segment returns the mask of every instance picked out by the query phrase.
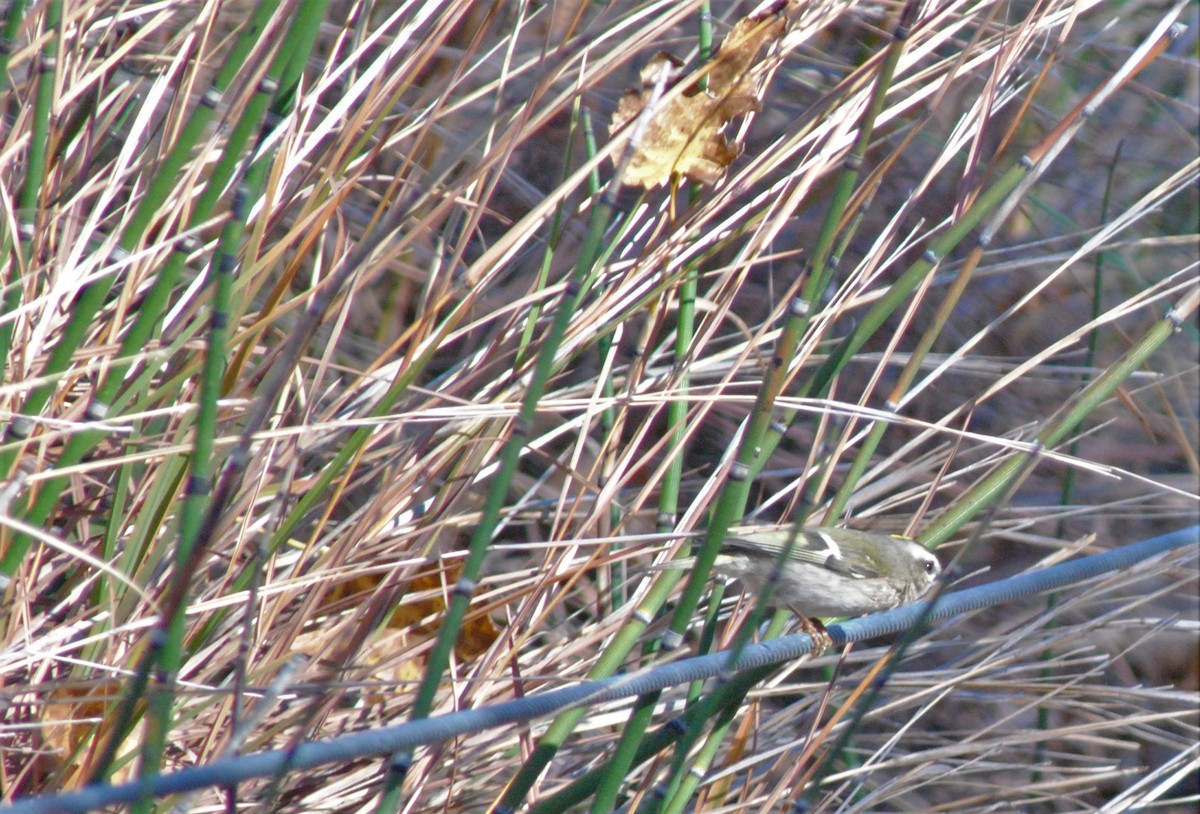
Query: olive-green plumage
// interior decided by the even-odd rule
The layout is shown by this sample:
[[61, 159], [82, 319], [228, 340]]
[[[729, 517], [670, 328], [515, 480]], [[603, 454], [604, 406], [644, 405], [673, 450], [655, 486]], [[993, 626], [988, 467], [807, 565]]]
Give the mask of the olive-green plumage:
[[[836, 528], [807, 528], [797, 533], [772, 591], [771, 604], [810, 618], [855, 616], [885, 610], [913, 602], [926, 593], [942, 571], [937, 557], [914, 541], [898, 536]], [[721, 575], [740, 580], [749, 592], [762, 594], [793, 531], [785, 529], [727, 537], [714, 566]], [[668, 568], [691, 568], [691, 557], [661, 565]]]

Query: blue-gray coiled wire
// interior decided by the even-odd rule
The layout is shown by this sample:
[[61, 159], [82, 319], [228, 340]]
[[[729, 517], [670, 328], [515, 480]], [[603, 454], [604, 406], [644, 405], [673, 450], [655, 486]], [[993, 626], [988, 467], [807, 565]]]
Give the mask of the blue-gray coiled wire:
[[[718, 675], [730, 668], [726, 651], [654, 667], [634, 674], [591, 681], [477, 709], [463, 711], [323, 741], [303, 743], [292, 751], [273, 750], [218, 760], [207, 765], [156, 776], [149, 781], [149, 793], [158, 798], [209, 787], [224, 787], [252, 779], [367, 757], [382, 756], [492, 728], [552, 715], [574, 706], [608, 702]], [[1200, 526], [1195, 526], [1105, 552], [942, 596], [930, 610], [927, 601], [831, 625], [827, 629], [836, 645], [904, 631], [923, 618], [930, 621], [958, 616], [966, 612], [1065, 587], [1117, 570], [1127, 569], [1157, 555], [1200, 542]], [[139, 799], [146, 790], [137, 782], [118, 786], [100, 784], [72, 793], [25, 798], [1, 810], [21, 814], [76, 814]], [[746, 647], [737, 662], [736, 669], [759, 667], [795, 659], [810, 652], [813, 643], [807, 634], [796, 634]]]

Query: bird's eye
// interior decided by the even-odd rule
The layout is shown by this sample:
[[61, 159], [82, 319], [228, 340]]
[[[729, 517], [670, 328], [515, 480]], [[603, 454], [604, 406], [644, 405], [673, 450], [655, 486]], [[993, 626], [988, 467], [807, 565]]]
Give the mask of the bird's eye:
[[937, 574], [937, 563], [932, 560], [928, 560], [924, 563], [926, 572], [931, 576]]

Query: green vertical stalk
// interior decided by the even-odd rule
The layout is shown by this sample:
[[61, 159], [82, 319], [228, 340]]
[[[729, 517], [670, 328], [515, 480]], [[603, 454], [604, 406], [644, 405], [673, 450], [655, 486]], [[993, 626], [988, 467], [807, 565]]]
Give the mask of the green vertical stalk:
[[[848, 231], [839, 242], [838, 224], [842, 222], [867, 154], [876, 122], [883, 108], [910, 31], [919, 9], [915, 3], [907, 2], [894, 29], [891, 44], [879, 71], [870, 102], [863, 116], [855, 143], [845, 160], [813, 252], [811, 273], [788, 317], [788, 340], [797, 344], [808, 330], [812, 306], [828, 284], [840, 259], [841, 248], [851, 238]], [[797, 410], [783, 410], [780, 415], [780, 420], [766, 429], [761, 441], [762, 453], [752, 475], [768, 460], [796, 415]], [[822, 369], [832, 367], [836, 372], [861, 346], [861, 342], [853, 348], [841, 347], [838, 353], [831, 356]], [[831, 377], [827, 374], [815, 383], [810, 380], [803, 385], [800, 396], [825, 392]], [[921, 278], [919, 274], [909, 281], [913, 288]], [[899, 304], [894, 303], [885, 312], [888, 316]], [[838, 252], [833, 251], [836, 243], [839, 247]]]
[[[1019, 163], [1009, 170], [988, 192], [984, 193], [964, 215], [945, 232], [931, 243], [924, 256], [909, 267], [868, 311], [839, 347], [837, 354], [830, 356], [804, 384], [800, 392], [801, 396], [826, 392], [832, 381], [845, 363], [852, 358], [903, 304], [924, 278], [941, 262], [941, 258], [961, 243], [1017, 186], [1027, 174], [1027, 168]], [[782, 438], [779, 428], [771, 427], [763, 440], [763, 458], [768, 457]], [[780, 425], [786, 426], [799, 412], [793, 408], [781, 412]], [[808, 307], [802, 303], [798, 306], [802, 309]]]
[[833, 248], [839, 234], [838, 226], [841, 222], [856, 185], [872, 139], [875, 125], [883, 109], [912, 26], [920, 7], [914, 0], [907, 0], [892, 35], [892, 41], [877, 76], [870, 101], [862, 117], [855, 143], [844, 161], [826, 212], [826, 217], [812, 253], [812, 270], [800, 296], [808, 307], [796, 317], [800, 336], [807, 330], [811, 311], [811, 304], [816, 302], [835, 270]]
[[28, 230], [28, 234], [22, 234], [18, 237], [24, 242], [32, 241], [32, 233], [40, 206], [44, 180], [47, 173], [46, 157], [50, 139], [50, 119], [55, 85], [57, 80], [62, 18], [62, 0], [50, 0], [45, 7], [45, 30], [50, 32], [43, 50], [37, 61], [37, 85], [24, 184], [20, 197], [21, 219], [20, 229]]
[[[589, 675], [593, 677], [609, 675], [619, 667], [637, 642], [649, 621], [664, 604], [681, 574], [665, 574], [656, 581], [633, 616], [633, 621], [619, 631], [611, 644], [600, 656]], [[501, 804], [502, 809], [519, 806], [539, 776], [586, 710], [581, 708], [568, 711], [556, 718], [505, 791]], [[580, 261], [568, 284], [568, 293], [579, 288], [578, 279], [587, 279], [600, 254], [602, 236], [615, 208], [613, 200], [626, 167], [648, 119], [642, 118], [635, 122], [626, 151], [609, 182], [606, 192], [596, 207], [590, 230], [580, 254]], [[502, 461], [501, 473], [513, 466], [515, 457], [520, 449], [518, 437], [513, 437], [502, 452], [508, 454]], [[495, 482], [483, 515], [492, 524], [491, 515], [497, 511], [505, 498], [495, 490]], [[392, 776], [400, 775], [406, 768], [408, 755], [393, 761]], [[490, 539], [491, 532], [481, 525], [471, 541]], [[652, 112], [655, 101], [663, 91], [660, 82], [645, 109]], [[543, 362], [548, 367], [553, 365], [552, 355], [547, 360], [547, 347], [543, 347], [543, 354], [539, 358], [539, 368]], [[525, 406], [539, 397], [539, 393], [531, 390], [526, 396]], [[434, 687], [429, 687], [423, 695], [427, 703], [431, 703]], [[555, 325], [570, 319], [560, 311]], [[393, 788], [399, 785], [397, 780], [391, 783]], [[445, 636], [439, 634], [439, 645]], [[394, 800], [387, 804], [394, 806]]]
[[615, 810], [624, 780], [635, 762], [645, 739], [645, 734], [653, 718], [654, 710], [661, 693], [655, 692], [638, 697], [622, 730], [621, 736], [611, 758], [604, 763], [603, 774], [597, 785], [590, 809], [591, 814], [606, 814]]
[[[7, 265], [11, 272], [9, 280], [0, 279], [0, 289], [7, 289], [0, 307], [0, 317], [12, 313], [19, 307], [23, 298], [20, 269], [21, 265], [13, 259], [5, 264], [3, 259], [8, 258], [13, 248], [11, 236], [4, 224], [4, 219], [0, 219], [0, 265]], [[14, 320], [0, 321], [0, 359], [11, 359], [12, 340], [14, 325]], [[3, 366], [0, 366], [0, 383], [3, 379]]]
[[[1003, 175], [993, 187], [977, 199], [965, 215], [927, 250], [922, 260], [910, 267], [868, 313], [849, 340], [849, 353], [856, 353], [871, 335], [881, 328], [889, 313], [898, 308], [924, 277], [976, 226], [986, 217], [991, 218], [978, 237], [970, 258], [955, 284], [955, 289], [965, 286], [965, 277], [995, 233], [1028, 189], [1090, 116], [1091, 110], [1148, 65], [1176, 35], [1173, 29], [1151, 37], [1127, 61], [1128, 71], [1119, 71], [1082, 101], [1034, 148]], [[820, 369], [811, 381], [818, 393], [828, 385], [836, 371], [832, 358]], [[866, 455], [873, 452], [885, 426], [881, 423], [875, 429], [856, 462], [856, 469], [860, 472], [866, 467]], [[1004, 475], [1000, 482], [1008, 484], [1020, 471], [1015, 469]], [[1062, 439], [1041, 438], [1036, 441], [1043, 446], [1051, 445]], [[844, 489], [838, 503], [839, 510], [848, 498], [848, 491]], [[941, 541], [928, 539], [928, 534], [921, 539], [932, 548]], [[907, 375], [910, 382], [919, 360], [914, 360]], [[938, 318], [948, 320], [949, 310], [944, 308]], [[922, 354], [928, 350], [928, 343], [917, 349]], [[993, 497], [1000, 495], [1002, 488], [991, 491]], [[945, 513], [939, 519], [939, 524], [952, 513]], [[941, 525], [941, 534], [950, 527]], [[965, 502], [959, 501], [954, 505], [961, 507]]]
[[[696, 556], [696, 562], [682, 596], [678, 600], [668, 635], [678, 639], [683, 636], [697, 607], [721, 544], [728, 530], [742, 515], [749, 493], [751, 472], [762, 466], [761, 441], [769, 426], [774, 402], [781, 390], [789, 366], [788, 362], [803, 335], [800, 330], [808, 307], [798, 298], [792, 302], [791, 313], [772, 361], [772, 370], [762, 388], [721, 496], [709, 521], [703, 546]], [[515, 809], [582, 715], [582, 711], [572, 710], [555, 720], [503, 796], [500, 807]], [[634, 622], [625, 626], [599, 660], [590, 675], [605, 675], [618, 666], [632, 647], [648, 620], [660, 607], [679, 576], [665, 572], [654, 584], [639, 610]], [[916, 5], [909, 2], [905, 14], [916, 15]]]
[[[552, 326], [539, 352], [533, 376], [510, 435], [499, 455], [499, 469], [492, 482], [480, 521], [471, 539], [462, 572], [448, 608], [443, 616], [438, 636], [412, 709], [410, 721], [429, 716], [474, 589], [474, 585], [508, 497], [508, 491], [540, 399], [548, 382], [556, 354], [570, 321], [585, 291], [580, 285], [591, 272], [591, 261], [598, 256], [603, 233], [613, 214], [612, 204], [603, 199], [596, 208], [589, 234], [578, 263], [567, 284], [563, 299], [558, 305]], [[408, 756], [400, 755], [393, 758], [383, 796], [377, 810], [381, 812], [397, 810], [398, 796]]]
[[[710, 61], [713, 53], [713, 20], [711, 3], [707, 0], [699, 5], [698, 14], [698, 57], [701, 65]], [[708, 86], [708, 78], [707, 74], [701, 79], [701, 87], [706, 90]]]
[[[133, 724], [137, 703], [145, 692], [151, 671], [157, 667], [160, 679], [148, 707], [148, 733], [143, 743], [140, 776], [144, 781], [159, 773], [170, 729], [174, 681], [182, 660], [185, 609], [193, 570], [199, 563], [198, 552], [206, 541], [202, 534], [214, 468], [213, 454], [217, 420], [216, 409], [223, 384], [234, 275], [246, 225], [249, 201], [261, 193], [270, 157], [264, 155], [247, 173], [246, 179], [235, 194], [233, 210], [223, 230], [210, 275], [213, 292], [208, 348], [203, 369], [187, 493], [181, 514], [179, 543], [176, 549], [175, 565], [163, 610], [163, 616], [135, 670], [135, 676], [118, 709], [110, 734], [93, 774], [93, 781], [107, 776], [116, 753]], [[298, 15], [289, 34], [289, 42], [311, 45], [325, 0], [312, 0], [304, 5], [307, 14]], [[273, 71], [295, 57], [277, 57], [257, 95], [265, 108], [267, 92], [279, 87]], [[151, 800], [143, 798], [137, 809], [147, 811]], [[295, 54], [290, 48], [283, 53]]]
[[[216, 405], [222, 395], [233, 288], [233, 276], [247, 226], [250, 201], [261, 198], [271, 163], [271, 155], [261, 156], [247, 171], [245, 179], [235, 193], [230, 215], [223, 229], [210, 273], [213, 296], [208, 348], [202, 379], [195, 440], [193, 447], [191, 481], [181, 517], [180, 536], [180, 560], [186, 560], [191, 545], [195, 543], [211, 491], [211, 483], [215, 466], [212, 459], [217, 427]], [[305, 0], [297, 11], [288, 38], [288, 47], [282, 50], [273, 67], [280, 68], [277, 81], [269, 71], [265, 87], [279, 87], [272, 106], [276, 118], [286, 115], [294, 100], [294, 91], [308, 55], [312, 50], [327, 0]]]
[[[674, 635], [683, 636], [697, 607], [721, 544], [732, 525], [739, 520], [744, 512], [754, 474], [761, 469], [769, 454], [763, 444], [770, 430], [775, 403], [788, 377], [791, 364], [807, 329], [810, 300], [797, 296], [789, 304], [787, 318], [771, 358], [770, 369], [758, 393], [751, 416], [745, 427], [737, 455], [713, 512], [703, 544], [696, 556], [696, 564], [677, 604], [670, 628]], [[835, 223], [834, 213], [843, 210], [856, 176], [847, 178], [831, 205], [828, 220]], [[903, 43], [908, 28], [917, 13], [917, 4], [910, 0], [902, 12], [896, 42]], [[834, 237], [835, 231], [827, 228], [814, 256], [823, 265]], [[885, 86], [890, 79], [882, 71], [878, 83]], [[858, 168], [850, 164], [847, 171], [856, 173]], [[898, 54], [889, 55], [889, 61], [900, 58]], [[878, 104], [882, 104], [882, 93], [877, 92]], [[811, 277], [807, 288], [812, 289], [814, 284]]]
[[[588, 678], [608, 676], [621, 667], [626, 656], [639, 641], [649, 622], [668, 599], [674, 587], [683, 576], [682, 572], [665, 572], [656, 580], [632, 617], [633, 621], [623, 626], [589, 672]], [[506, 791], [500, 806], [514, 809], [521, 803], [542, 771], [586, 712], [584, 707], [567, 711], [556, 718], [538, 741], [537, 745]]]
[[[678, 741], [687, 731], [702, 724], [710, 710], [694, 704], [674, 723], [664, 725], [647, 737], [638, 750], [633, 765], [640, 765]], [[529, 814], [559, 814], [584, 800], [596, 790], [605, 772], [602, 767], [591, 771], [570, 783], [567, 787], [545, 797], [529, 807]], [[776, 669], [773, 665], [753, 669], [738, 673], [715, 689], [712, 694], [714, 708], [738, 708], [742, 700], [752, 687]]]
[[[950, 319], [983, 255], [984, 240], [977, 240], [974, 248], [942, 298], [931, 324], [923, 333], [900, 375], [888, 400], [889, 407], [893, 408], [902, 401], [934, 343]], [[826, 523], [834, 523], [843, 513], [857, 487], [858, 482], [872, 459], [888, 426], [886, 422], [877, 421], [860, 447], [857, 455], [826, 515]], [[1042, 68], [1043, 75], [1048, 73], [1054, 61], [1052, 56]], [[936, 267], [931, 267], [928, 272], [932, 274]]]
[[[930, 326], [924, 333], [911, 353], [909, 359], [898, 380], [888, 401], [889, 407], [893, 410], [909, 389], [922, 363], [951, 316], [961, 297], [982, 254], [982, 247], [977, 245], [947, 291]], [[859, 480], [872, 460], [888, 426], [887, 421], [876, 421], [860, 446], [857, 455], [832, 502], [825, 518], [826, 524], [833, 524], [840, 518], [856, 489]], [[933, 273], [935, 267], [931, 267], [928, 273]]]
[[[1105, 253], [1100, 251], [1095, 259], [1091, 309], [1092, 322], [1097, 325], [1103, 310], [1103, 286]], [[1113, 161], [1113, 170], [1109, 174], [1101, 207], [1101, 222], [1107, 224], [1115, 174], [1115, 167], [1119, 165], [1123, 142], [1119, 142]], [[1064, 471], [1062, 488], [1060, 492], [1060, 505], [1065, 508], [1073, 503], [1075, 494], [1076, 468], [1070, 466]], [[1039, 739], [1036, 745], [1030, 780], [1031, 784], [1040, 784], [1045, 776], [1041, 770], [1047, 747], [1046, 740]], [[1100, 335], [1099, 329], [1095, 328], [1088, 333], [1087, 349], [1083, 365], [1085, 371], [1092, 369], [1096, 362]], [[1050, 709], [1044, 705], [1038, 705], [1036, 731], [1044, 733], [1050, 729]], [[1067, 535], [1067, 520], [1064, 516], [1056, 525], [1055, 536], [1061, 539]], [[1048, 647], [1041, 655], [1041, 660], [1048, 665], [1053, 662], [1056, 652]], [[1059, 592], [1052, 592], [1046, 597], [1047, 611], [1059, 602]], [[1068, 454], [1073, 457], [1078, 456], [1079, 442], [1076, 438], [1068, 447]], [[1052, 669], [1048, 666], [1041, 669], [1042, 680], [1050, 680], [1053, 674]], [[1092, 377], [1086, 371], [1079, 380], [1085, 387]], [[1047, 627], [1058, 626], [1056, 618], [1048, 618]]]
[[[643, 736], [651, 720], [658, 693], [652, 693], [638, 698], [624, 729], [613, 758], [608, 761], [592, 807], [593, 813], [613, 810], [623, 780], [636, 755]], [[684, 398], [671, 401], [667, 410], [668, 432], [671, 438], [666, 453], [671, 460], [665, 472], [660, 496], [657, 526], [660, 533], [674, 530], [677, 515], [687, 426], [688, 401]], [[675, 345], [678, 390], [687, 392], [690, 378], [687, 371], [689, 349], [694, 336], [698, 270], [693, 266], [688, 269], [679, 287]], [[514, 805], [524, 798], [540, 770], [577, 723], [580, 716], [571, 711], [556, 719], [512, 784], [502, 805]], [[660, 597], [648, 598], [634, 615], [635, 621], [606, 654], [608, 664], [595, 670], [592, 675], [608, 675], [630, 650], [650, 616], [657, 611], [669, 593], [662, 591]], [[699, 47], [701, 62], [711, 59], [713, 41], [711, 6], [706, 1], [700, 8]], [[664, 586], [674, 584], [679, 577], [662, 579]], [[707, 85], [707, 76], [701, 81]]]
[[[610, 374], [602, 384], [602, 395], [611, 405], [615, 396], [615, 387], [611, 375], [614, 365], [605, 365], [603, 361], [616, 351], [612, 332], [606, 331], [598, 338], [597, 349], [601, 360], [600, 368], [609, 370]], [[626, 600], [622, 591], [624, 571], [624, 562], [614, 564], [609, 573], [613, 575], [609, 592], [613, 609], [621, 607]], [[611, 444], [614, 434], [620, 431], [614, 407], [607, 407], [600, 413], [600, 423], [608, 443], [602, 444], [601, 449], [613, 449]], [[589, 160], [597, 154], [597, 144], [590, 111], [584, 108], [583, 113], [586, 153]], [[590, 173], [588, 180], [589, 192], [593, 197], [600, 194], [601, 186], [598, 167]], [[619, 502], [611, 501], [608, 522], [612, 528], [618, 528], [621, 521], [621, 513]], [[602, 473], [601, 477], [606, 481], [608, 473]], [[607, 465], [601, 460], [600, 466]], [[633, 387], [632, 379], [628, 386]]]
[[[1092, 381], [1064, 406], [1056, 418], [1050, 420], [1034, 439], [1034, 454], [1041, 449], [1050, 448], [1061, 442], [1143, 365], [1152, 354], [1184, 324], [1200, 303], [1200, 290], [1192, 290], [1113, 365]], [[997, 467], [990, 475], [961, 497], [929, 526], [921, 537], [922, 543], [931, 549], [943, 542], [1000, 494], [1020, 471], [1027, 453], [1018, 453]]]
[[[666, 814], [681, 814], [715, 760], [729, 730], [745, 697], [746, 692], [732, 693], [726, 696], [719, 695], [714, 692], [709, 697], [713, 699], [713, 708], [709, 714], [715, 714], [715, 720], [701, 747], [692, 758], [690, 768], [686, 771], [677, 771], [672, 777], [673, 788], [665, 798], [665, 803], [658, 808]], [[679, 754], [685, 755], [691, 750], [682, 748], [682, 740], [675, 747]]]
[[[31, 246], [39, 213], [45, 216], [40, 207], [43, 183], [47, 173], [47, 151], [50, 140], [50, 119], [57, 76], [62, 18], [62, 0], [52, 0], [46, 4], [45, 29], [50, 33], [43, 50], [37, 59], [37, 83], [26, 164], [24, 184], [19, 198], [18, 229], [17, 241], [23, 256], [29, 260], [32, 256]], [[10, 8], [3, 36], [4, 48], [0, 49], [0, 77], [7, 78], [7, 65], [13, 41], [24, 15], [25, 3], [16, 0]], [[18, 271], [20, 264], [13, 261], [10, 266], [13, 270], [9, 291], [5, 297], [3, 314], [11, 313], [20, 304], [22, 292]], [[16, 418], [9, 425], [6, 434], [10, 440], [22, 440], [33, 430], [29, 420]], [[13, 322], [0, 325], [0, 359], [8, 359], [11, 348]], [[6, 228], [0, 227], [0, 263], [13, 247]], [[0, 454], [0, 479], [9, 476], [12, 461]], [[25, 410], [26, 415], [36, 415], [36, 411]], [[4, 366], [0, 365], [0, 382]]]
[[[247, 190], [242, 185], [235, 195], [231, 213], [224, 229], [210, 271], [212, 298], [207, 351], [201, 377], [198, 408], [184, 505], [179, 528], [179, 542], [176, 550], [172, 590], [187, 592], [192, 575], [184, 572], [196, 544], [205, 503], [210, 496], [214, 465], [213, 456], [217, 424], [217, 409], [225, 369], [234, 273], [237, 267], [237, 255], [244, 235], [248, 204]], [[146, 783], [160, 772], [170, 732], [175, 694], [175, 680], [181, 665], [185, 626], [184, 599], [179, 610], [167, 620], [166, 640], [159, 652], [159, 681], [151, 693], [147, 709], [147, 730], [143, 745], [139, 779]], [[132, 810], [138, 814], [151, 811], [153, 801], [146, 795]]]
[[[32, 236], [43, 181], [46, 173], [45, 159], [49, 140], [49, 117], [58, 47], [57, 29], [61, 23], [61, 0], [53, 0], [47, 5], [46, 28], [56, 32], [48, 40], [39, 65], [39, 83], [31, 136], [27, 175], [20, 205], [27, 215], [20, 229], [28, 229]], [[112, 284], [111, 275], [82, 288], [71, 307], [71, 316], [52, 352], [42, 374], [50, 380], [31, 390], [21, 410], [27, 416], [39, 415], [50, 399], [56, 387], [55, 375], [65, 370], [91, 324], [93, 317], [103, 303]], [[7, 438], [22, 441], [32, 428], [24, 422], [14, 422], [8, 427]], [[0, 454], [0, 477], [7, 473], [19, 448], [15, 446], [8, 454]]]
[[[607, 763], [604, 777], [597, 791], [591, 810], [595, 814], [614, 810], [622, 783], [632, 766], [645, 733], [652, 719], [653, 709], [661, 693], [650, 693], [637, 699], [612, 757]], [[662, 479], [656, 528], [659, 533], [668, 533], [674, 530], [679, 507], [679, 491], [682, 479], [689, 407], [686, 397], [670, 401], [667, 407], [667, 432], [670, 438], [666, 452], [670, 459]], [[679, 285], [674, 353], [676, 369], [675, 381], [677, 390], [682, 394], [688, 393], [690, 382], [688, 353], [695, 331], [695, 309], [699, 270], [694, 266], [689, 267]], [[711, 51], [711, 13], [705, 14], [709, 4], [702, 6], [701, 21], [708, 20], [708, 50]]]
[[[22, 289], [20, 284], [19, 263], [12, 260], [5, 263], [14, 247], [13, 235], [7, 229], [7, 219], [0, 219], [0, 265], [7, 265], [11, 272], [11, 279], [7, 280], [0, 278], [0, 287], [8, 287], [0, 311], [0, 316], [5, 316], [16, 310], [22, 299]], [[0, 38], [0, 87], [7, 87], [10, 74], [8, 69], [14, 41], [25, 15], [26, 5], [25, 0], [11, 0]], [[13, 322], [7, 321], [0, 323], [0, 360], [9, 358], [12, 342]], [[2, 383], [3, 371], [0, 367], [0, 383]], [[0, 467], [0, 476], [6, 470]]]
[[[581, 107], [577, 100], [572, 112], [572, 123], [564, 153], [568, 156], [574, 154], [577, 125], [582, 124], [585, 155], [588, 161], [596, 155], [596, 143], [590, 111]], [[565, 202], [556, 207], [550, 230], [550, 236], [538, 274], [537, 280], [533, 287], [535, 291], [543, 291], [548, 283], [551, 265], [560, 237], [565, 206]], [[522, 333], [513, 367], [518, 369], [524, 365], [532, 343], [542, 308], [540, 300], [536, 300], [531, 304], [529, 315]], [[598, 170], [594, 170], [588, 178], [589, 190], [592, 195], [599, 195], [600, 182]], [[564, 165], [560, 183], [565, 181], [569, 173], [570, 164], [568, 160]]]
[[27, 6], [27, 0], [13, 0], [8, 7], [8, 12], [3, 29], [0, 33], [0, 83], [0, 87], [8, 87], [9, 64], [14, 42], [24, 17]]
[[[180, 134], [180, 138], [162, 163], [122, 236], [122, 246], [131, 252], [145, 233], [151, 219], [170, 193], [233, 80], [246, 69], [245, 61], [251, 49], [259, 41], [280, 0], [263, 0], [254, 6], [254, 11], [229, 54], [222, 58], [219, 70]], [[208, 219], [231, 180], [237, 164], [245, 157], [250, 137], [261, 125], [262, 116], [272, 96], [268, 80], [260, 83], [243, 113], [231, 130], [220, 158], [206, 175], [207, 181], [186, 228], [194, 227]], [[121, 354], [127, 354], [137, 350], [151, 337], [173, 290], [187, 253], [188, 246], [182, 246], [171, 255], [159, 274], [122, 345]], [[104, 392], [110, 392], [119, 387], [117, 382]]]
[[[225, 90], [243, 67], [245, 57], [258, 39], [279, 0], [267, 0], [256, 6], [250, 21], [191, 117], [181, 136], [161, 166], [121, 236], [120, 247], [131, 252], [140, 241], [152, 217], [171, 192], [184, 165], [207, 126]], [[271, 97], [269, 82], [262, 82], [227, 138], [220, 160], [214, 166], [203, 191], [191, 213], [189, 228], [209, 219], [249, 146], [251, 136], [258, 128]], [[190, 249], [194, 249], [194, 240], [180, 242], [165, 262], [138, 310], [130, 330], [123, 335], [118, 358], [129, 358], [141, 353], [162, 317]], [[116, 399], [124, 380], [124, 365], [115, 365], [97, 386], [86, 413], [92, 420], [106, 418], [117, 404]], [[24, 518], [34, 526], [44, 525], [57, 505], [68, 479], [56, 476], [45, 481]], [[103, 430], [84, 430], [70, 435], [57, 466], [63, 470], [79, 462], [107, 436]], [[12, 578], [33, 539], [17, 534], [0, 559], [0, 577]], [[112, 281], [99, 280], [91, 285], [102, 295], [96, 305], [98, 309]], [[10, 466], [17, 450], [0, 454], [0, 473]], [[63, 337], [58, 347], [75, 347]]]
[[[508, 439], [503, 446], [498, 457], [499, 468], [492, 481], [480, 520], [471, 538], [461, 574], [445, 613], [410, 715], [410, 721], [428, 717], [445, 673], [481, 568], [508, 497], [508, 492], [540, 401], [555, 366], [555, 358], [574, 314], [586, 291], [586, 283], [601, 252], [603, 239], [616, 207], [610, 196], [615, 194], [618, 178], [610, 181], [610, 191], [601, 198], [594, 210], [588, 234], [580, 251], [579, 260], [567, 281], [563, 297], [557, 307], [554, 320], [539, 351], [532, 378]], [[410, 758], [408, 754], [398, 754], [392, 758], [377, 812], [393, 812], [398, 809], [401, 786]]]
[[[711, 691], [706, 695], [702, 695], [703, 685], [697, 681], [690, 692], [689, 705], [700, 707], [696, 720], [707, 721], [715, 715], [717, 719], [704, 747], [697, 753], [693, 747], [705, 733], [699, 726], [691, 728], [673, 747], [675, 753], [669, 773], [669, 786], [662, 798], [666, 803], [666, 812], [678, 811], [690, 798], [700, 777], [707, 771], [741, 699], [731, 708], [725, 705], [722, 698]], [[770, 608], [776, 580], [772, 578], [755, 599], [755, 604], [740, 626], [729, 649], [727, 674], [736, 670], [739, 658], [745, 647], [752, 643], [755, 634]], [[794, 524], [786, 544], [779, 553], [773, 566], [776, 575], [781, 574], [797, 538], [800, 526]], [[701, 645], [700, 652], [709, 652], [721, 596], [718, 591], [713, 594], [706, 630], [710, 638]], [[774, 638], [782, 632], [788, 613], [775, 613], [766, 633], [766, 638]]]

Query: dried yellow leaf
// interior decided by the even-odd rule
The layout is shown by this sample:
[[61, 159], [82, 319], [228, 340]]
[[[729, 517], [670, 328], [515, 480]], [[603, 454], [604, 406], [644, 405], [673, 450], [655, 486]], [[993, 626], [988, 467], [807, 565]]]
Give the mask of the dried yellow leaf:
[[[413, 641], [436, 637], [440, 624], [440, 617], [446, 609], [445, 600], [437, 593], [416, 601], [409, 597], [390, 614], [386, 627], [395, 631], [401, 631]], [[455, 647], [456, 656], [466, 662], [471, 662], [488, 649], [501, 632], [484, 612], [469, 614], [462, 624]], [[320, 607], [321, 612], [331, 610], [349, 601], [362, 601], [382, 582], [382, 576], [374, 574], [348, 579], [332, 587], [326, 594]], [[317, 631], [297, 637], [294, 650], [315, 657], [346, 633], [338, 624], [323, 632]], [[415, 577], [408, 587], [408, 594], [421, 594], [442, 589], [443, 581], [454, 582], [462, 566], [451, 567], [444, 577], [437, 574], [428, 574]], [[365, 662], [373, 663], [370, 651], [376, 646], [368, 642]]]
[[[695, 182], [710, 185], [719, 180], [727, 167], [742, 151], [741, 145], [730, 141], [719, 131], [735, 117], [761, 110], [756, 68], [764, 48], [779, 39], [786, 30], [787, 22], [781, 9], [740, 20], [725, 38], [707, 73], [708, 89], [703, 91], [697, 84], [669, 99], [654, 112], [633, 152], [621, 182], [627, 185], [640, 185], [647, 189], [670, 182], [674, 176], [683, 176]], [[657, 78], [666, 70], [668, 75], [668, 87], [678, 81], [679, 59], [660, 51], [642, 71], [643, 89], [625, 92], [610, 123], [610, 133], [614, 133], [637, 118], [644, 109]]]

